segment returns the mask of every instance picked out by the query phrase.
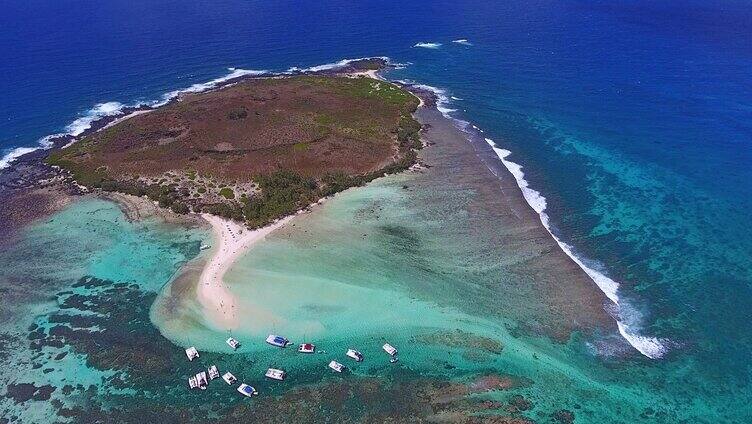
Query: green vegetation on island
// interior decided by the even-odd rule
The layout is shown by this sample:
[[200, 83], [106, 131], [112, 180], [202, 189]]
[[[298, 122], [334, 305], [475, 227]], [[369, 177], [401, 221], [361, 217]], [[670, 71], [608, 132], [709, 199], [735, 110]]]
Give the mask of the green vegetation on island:
[[189, 95], [155, 110], [131, 118], [83, 138], [67, 148], [52, 152], [46, 161], [69, 171], [78, 183], [87, 187], [147, 197], [177, 213], [204, 212], [244, 222], [251, 227], [259, 227], [304, 208], [321, 198], [370, 181], [382, 175], [406, 169], [416, 162], [415, 149], [420, 149], [420, 125], [412, 116], [419, 102], [415, 95], [392, 83], [363, 77], [304, 75], [284, 78], [252, 79], [214, 91]]

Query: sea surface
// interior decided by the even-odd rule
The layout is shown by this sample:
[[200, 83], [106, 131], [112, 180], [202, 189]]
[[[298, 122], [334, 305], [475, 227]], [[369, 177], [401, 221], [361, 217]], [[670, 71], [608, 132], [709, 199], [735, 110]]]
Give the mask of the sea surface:
[[[255, 248], [227, 277], [240, 295], [257, 302], [287, 300], [275, 328], [297, 337], [318, 337], [337, 350], [347, 345], [343, 334], [374, 344], [387, 337], [406, 348], [404, 362], [413, 372], [456, 380], [489, 369], [533, 381], [516, 391], [534, 403], [522, 415], [545, 423], [559, 409], [573, 410], [578, 422], [752, 422], [749, 353], [752, 348], [752, 85], [752, 5], [738, 1], [647, 2], [458, 1], [374, 2], [145, 1], [63, 2], [7, 0], [0, 7], [0, 167], [11, 166], [13, 156], [44, 145], [47, 135], [83, 132], [97, 117], [114, 114], [126, 105], [159, 103], [183, 89], [198, 91], [229, 75], [317, 66], [351, 58], [385, 55], [400, 66], [386, 77], [432, 86], [441, 94], [440, 109], [474, 135], [487, 139], [524, 188], [526, 197], [559, 242], [592, 275], [609, 300], [605, 305], [621, 324], [629, 349], [576, 335], [564, 344], [523, 331], [522, 310], [540, 306], [542, 293], [509, 289], [494, 312], [482, 287], [503, 257], [459, 234], [450, 249], [437, 236], [437, 226], [461, 222], [462, 216], [441, 217], [440, 205], [415, 203], [403, 187], [418, 184], [405, 176], [389, 177], [361, 190], [347, 191], [302, 220], [306, 223]], [[149, 379], [174, 367], [185, 373], [180, 344], [190, 342], [210, 351], [220, 351], [223, 336], [195, 321], [176, 329], [151, 304], [190, 315], [195, 305], [163, 305], [165, 287], [186, 263], [202, 259], [197, 247], [209, 237], [205, 230], [126, 221], [115, 204], [89, 198], [25, 230], [15, 244], [0, 250], [0, 291], [14, 302], [0, 311], [4, 369], [0, 418], [37, 422], [58, 408], [51, 400], [106, 395], [109, 403], [143, 390], [158, 403], [189, 403], [174, 381]], [[453, 350], [466, 333], [503, 344], [502, 353]], [[105, 355], [136, 343], [148, 360], [126, 355]], [[58, 346], [51, 329], [79, 341], [71, 350]], [[250, 294], [242, 279], [266, 280]], [[471, 253], [466, 263], [447, 253], [461, 249]], [[274, 361], [258, 353], [255, 372]], [[438, 269], [443, 277], [433, 283], [424, 272]], [[149, 365], [123, 373], [130, 360]], [[315, 288], [316, 299], [307, 298], [302, 286]], [[365, 312], [380, 319], [358, 322]], [[115, 318], [132, 326], [116, 330]], [[378, 375], [364, 367], [355, 375]]]

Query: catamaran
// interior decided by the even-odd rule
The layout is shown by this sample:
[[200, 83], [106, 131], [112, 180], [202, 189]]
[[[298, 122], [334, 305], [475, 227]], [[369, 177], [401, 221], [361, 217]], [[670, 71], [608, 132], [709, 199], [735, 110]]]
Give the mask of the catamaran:
[[237, 379], [234, 375], [229, 372], [227, 372], [223, 375], [222, 376], [223, 380], [229, 385], [233, 385], [237, 380]]
[[267, 337], [266, 342], [271, 345], [283, 348], [290, 344], [290, 342], [287, 338], [280, 336], [271, 334]]
[[251, 397], [258, 394], [257, 390], [253, 387], [244, 383], [242, 383], [237, 389], [237, 391], [244, 395], [244, 396]]
[[335, 371], [340, 373], [343, 371], [344, 367], [344, 365], [336, 361], [332, 360], [329, 364], [328, 367]]
[[278, 369], [270, 368], [266, 371], [265, 376], [268, 378], [281, 381], [285, 379], [286, 375], [285, 371]]
[[235, 339], [231, 337], [227, 339], [226, 342], [231, 348], [236, 349], [240, 346], [240, 343]]
[[315, 345], [310, 343], [303, 343], [299, 345], [298, 352], [303, 353], [314, 353], [315, 349]]
[[198, 387], [198, 381], [196, 376], [191, 376], [188, 380], [190, 389], [193, 389]]
[[220, 375], [218, 369], [216, 365], [213, 365], [208, 368], [208, 373], [210, 381], [211, 380], [215, 380], [213, 379], [219, 378]]
[[347, 356], [353, 359], [357, 362], [362, 362], [363, 360], [363, 356], [360, 352], [353, 349], [348, 349], [347, 353], [346, 354]]
[[397, 353], [397, 349], [388, 343], [387, 343], [383, 345], [383, 350], [391, 356], [395, 356]]
[[184, 350], [190, 362], [194, 359], [199, 357], [199, 354], [196, 348], [192, 346]]
[[208, 384], [206, 372], [203, 372], [203, 371], [195, 375], [197, 382], [198, 388], [202, 390], [206, 390]]

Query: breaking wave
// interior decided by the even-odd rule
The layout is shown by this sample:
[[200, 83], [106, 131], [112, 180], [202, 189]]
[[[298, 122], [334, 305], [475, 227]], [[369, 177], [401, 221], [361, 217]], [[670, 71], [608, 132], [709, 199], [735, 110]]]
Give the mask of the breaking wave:
[[417, 42], [413, 47], [421, 48], [436, 49], [440, 48], [442, 45], [442, 43], [426, 42]]
[[484, 139], [492, 148], [501, 161], [514, 177], [527, 202], [538, 214], [543, 225], [562, 249], [595, 283], [617, 308], [617, 325], [620, 333], [628, 343], [645, 356], [652, 359], [661, 358], [667, 351], [667, 340], [640, 335], [635, 329], [639, 325], [640, 317], [639, 313], [619, 298], [618, 293], [619, 284], [601, 272], [588, 265], [574, 253], [573, 247], [560, 239], [551, 230], [549, 217], [545, 212], [547, 206], [545, 197], [539, 192], [529, 187], [529, 183], [525, 180], [522, 166], [508, 159], [512, 152], [508, 150], [497, 147], [494, 141], [489, 138]]
[[262, 75], [268, 71], [237, 69], [239, 68], [228, 68], [229, 73], [225, 75], [207, 82], [194, 84], [184, 89], [170, 91], [162, 95], [160, 99], [148, 102], [141, 102], [128, 105], [115, 101], [106, 102], [97, 104], [67, 125], [64, 132], [47, 135], [37, 141], [37, 146], [27, 147], [19, 147], [6, 151], [4, 155], [0, 160], [0, 169], [4, 169], [11, 165], [13, 161], [24, 155], [40, 149], [46, 149], [52, 147], [52, 139], [68, 136], [78, 136], [90, 129], [95, 122], [103, 118], [115, 116], [123, 114], [124, 108], [157, 107], [165, 104], [184, 93], [195, 93], [205, 91], [216, 87], [233, 79], [250, 75]]
[[[563, 241], [552, 232], [549, 217], [545, 212], [547, 206], [546, 199], [540, 192], [531, 188], [522, 170], [522, 166], [508, 159], [512, 152], [498, 147], [492, 139], [484, 138], [504, 165], [514, 177], [526, 201], [539, 216], [541, 223], [565, 253], [586, 273], [613, 304], [616, 310], [615, 317], [619, 332], [626, 341], [644, 356], [653, 359], [660, 359], [668, 350], [669, 340], [641, 335], [638, 331], [642, 315], [634, 308], [619, 297], [618, 292], [619, 284], [604, 273], [597, 270], [595, 265], [588, 265], [586, 261], [576, 255], [572, 246]], [[447, 118], [453, 121], [460, 129], [465, 130], [469, 127], [478, 132], [483, 133], [482, 129], [473, 124], [456, 118], [450, 115], [457, 110], [449, 107], [452, 97], [448, 96], [445, 90], [425, 84], [417, 84], [410, 81], [399, 81], [414, 87], [432, 92], [436, 97], [437, 109]]]

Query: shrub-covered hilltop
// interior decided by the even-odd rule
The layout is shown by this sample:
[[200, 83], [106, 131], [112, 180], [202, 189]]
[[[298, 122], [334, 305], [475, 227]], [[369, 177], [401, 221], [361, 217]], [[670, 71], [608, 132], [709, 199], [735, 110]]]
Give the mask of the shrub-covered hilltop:
[[252, 227], [262, 226], [311, 204], [320, 198], [369, 181], [381, 175], [406, 169], [416, 161], [415, 149], [420, 147], [419, 134], [420, 124], [411, 117], [420, 102], [415, 96], [397, 85], [364, 77], [302, 75], [282, 78], [251, 79], [210, 92], [186, 95], [176, 101], [147, 113], [141, 114], [89, 135], [66, 148], [51, 153], [47, 163], [69, 170], [78, 183], [87, 187], [148, 197], [179, 213], [205, 212], [245, 222]]

